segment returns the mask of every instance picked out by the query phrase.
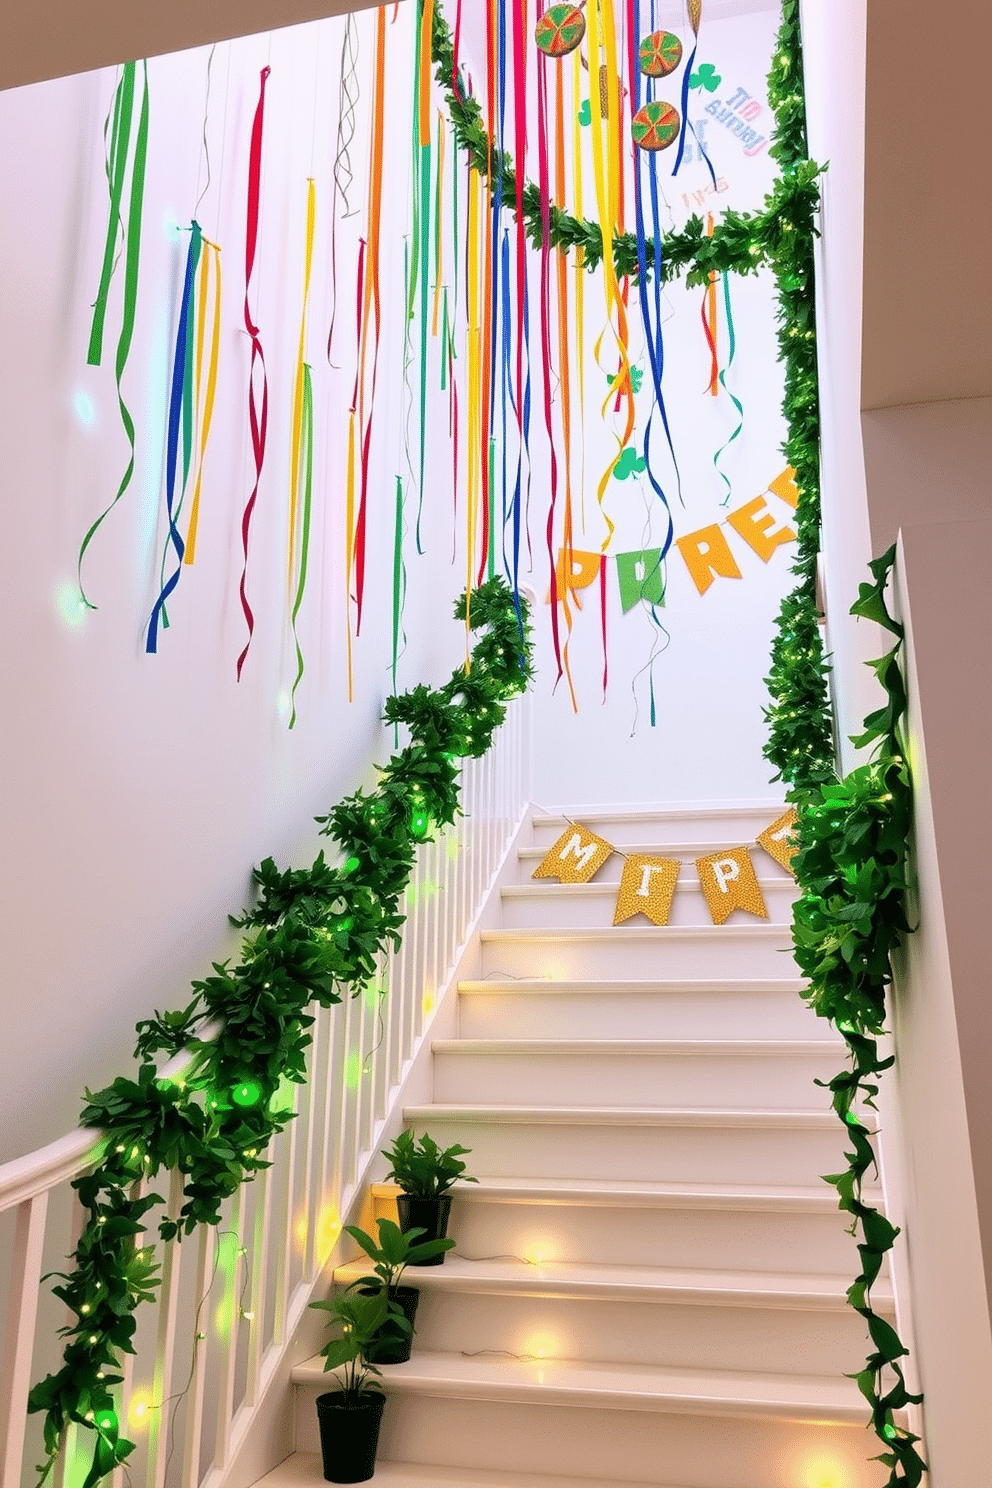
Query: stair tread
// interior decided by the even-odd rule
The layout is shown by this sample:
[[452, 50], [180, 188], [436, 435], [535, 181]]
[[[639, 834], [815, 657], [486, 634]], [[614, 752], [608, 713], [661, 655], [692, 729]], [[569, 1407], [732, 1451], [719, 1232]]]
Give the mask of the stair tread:
[[409, 1123], [428, 1123], [432, 1120], [456, 1119], [469, 1122], [496, 1122], [501, 1124], [596, 1125], [680, 1127], [735, 1127], [763, 1129], [833, 1130], [839, 1125], [837, 1115], [830, 1109], [747, 1109], [596, 1106], [552, 1106], [433, 1103], [404, 1108], [404, 1119]]
[[[679, 1367], [555, 1359], [523, 1359], [416, 1351], [410, 1361], [384, 1369], [382, 1383], [386, 1393], [436, 1394], [462, 1398], [532, 1401], [538, 1392], [542, 1403], [594, 1407], [801, 1420], [865, 1422], [867, 1414], [864, 1400], [854, 1381], [841, 1377], [691, 1369]], [[293, 1368], [293, 1383], [315, 1385], [327, 1382], [319, 1354]]]
[[[426, 1291], [479, 1292], [689, 1305], [846, 1312], [848, 1280], [844, 1276], [611, 1264], [548, 1262], [533, 1264], [514, 1258], [473, 1259], [449, 1252], [442, 1266], [407, 1268], [403, 1283]], [[370, 1274], [368, 1262], [360, 1258], [334, 1270], [334, 1282], [346, 1286]], [[889, 1284], [879, 1281], [873, 1290], [873, 1302], [878, 1310], [890, 1310], [893, 1299]]]
[[[816, 1185], [718, 1184], [542, 1177], [515, 1177], [485, 1176], [475, 1184], [456, 1184], [453, 1192], [460, 1202], [527, 1202], [552, 1205], [567, 1204], [606, 1206], [705, 1209], [757, 1212], [802, 1212], [838, 1213], [836, 1192], [824, 1182]], [[372, 1196], [382, 1199], [394, 1198], [401, 1190], [392, 1183], [373, 1183]], [[882, 1208], [882, 1192], [865, 1189], [864, 1202]]]
[[432, 1052], [445, 1054], [460, 1053], [469, 1055], [506, 1054], [566, 1055], [571, 1054], [622, 1054], [626, 1056], [663, 1055], [694, 1057], [802, 1057], [826, 1054], [842, 1056], [846, 1046], [841, 1039], [805, 1040], [695, 1040], [551, 1039], [450, 1038], [432, 1041]]
[[646, 940], [663, 942], [667, 939], [710, 939], [717, 937], [751, 940], [779, 939], [792, 945], [791, 925], [772, 923], [743, 924], [729, 922], [721, 925], [631, 927], [627, 926], [606, 926], [595, 928], [545, 927], [515, 927], [483, 930], [480, 936], [482, 943], [503, 943], [518, 940], [586, 943], [605, 939], [618, 942]]
[[[378, 1459], [371, 1482], [398, 1488], [658, 1488], [658, 1485], [612, 1480], [566, 1477], [486, 1469], [449, 1467]], [[321, 1460], [317, 1455], [298, 1453], [287, 1459], [258, 1483], [255, 1488], [303, 1488], [307, 1485], [325, 1484]]]
[[799, 978], [649, 979], [606, 980], [598, 979], [510, 978], [503, 976], [490, 979], [465, 980], [458, 983], [458, 990], [461, 995], [548, 993], [604, 996], [613, 995], [648, 995], [658, 993], [676, 994], [685, 992], [705, 995], [729, 992], [745, 995], [752, 992], [773, 992], [800, 996], [807, 988], [807, 983]]
[[532, 818], [533, 827], [546, 827], [561, 824], [563, 828], [579, 819], [584, 824], [607, 821], [638, 823], [649, 821], [675, 821], [691, 819], [716, 820], [733, 816], [763, 817], [766, 813], [772, 821], [787, 809], [783, 801], [728, 802], [718, 806], [710, 802], [691, 803], [634, 810], [619, 807], [615, 810], [602, 807], [561, 808], [557, 811], [536, 812]]

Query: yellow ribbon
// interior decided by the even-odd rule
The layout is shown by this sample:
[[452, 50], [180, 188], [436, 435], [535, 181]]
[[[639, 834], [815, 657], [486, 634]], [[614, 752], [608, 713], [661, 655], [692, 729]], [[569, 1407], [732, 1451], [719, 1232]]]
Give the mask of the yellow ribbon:
[[301, 447], [305, 374], [304, 369], [305, 342], [313, 256], [315, 217], [315, 180], [309, 177], [308, 182], [303, 294], [293, 406], [291, 448], [290, 499], [288, 554], [288, 577], [291, 591], [294, 582], [297, 517], [301, 471]]
[[[196, 475], [183, 563], [191, 566], [195, 559], [204, 457], [209, 437], [214, 407], [218, 371], [221, 315], [221, 270], [220, 247], [204, 238], [202, 244], [197, 321], [197, 340], [195, 366], [196, 445], [197, 449]], [[211, 261], [213, 265], [214, 287], [209, 359], [205, 383], [203, 373], [209, 283]]]

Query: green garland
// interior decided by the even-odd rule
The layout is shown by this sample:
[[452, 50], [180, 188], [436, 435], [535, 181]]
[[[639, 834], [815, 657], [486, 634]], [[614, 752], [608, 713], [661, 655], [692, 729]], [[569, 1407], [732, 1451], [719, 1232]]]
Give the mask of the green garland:
[[851, 1215], [863, 1269], [848, 1291], [848, 1300], [865, 1320], [874, 1350], [855, 1379], [871, 1408], [872, 1425], [886, 1449], [878, 1460], [890, 1468], [889, 1486], [919, 1484], [926, 1467], [916, 1448], [919, 1438], [894, 1422], [894, 1412], [923, 1399], [908, 1392], [900, 1362], [908, 1353], [894, 1328], [872, 1308], [870, 1290], [899, 1232], [884, 1215], [864, 1202], [862, 1190], [866, 1174], [877, 1165], [870, 1131], [857, 1107], [874, 1109], [878, 1076], [893, 1065], [893, 1057], [879, 1058], [878, 1039], [885, 1034], [886, 990], [892, 979], [892, 956], [909, 930], [904, 911], [906, 846], [912, 817], [911, 781], [899, 735], [907, 698], [898, 659], [904, 630], [888, 613], [883, 592], [896, 555], [894, 547], [870, 565], [876, 583], [862, 584], [852, 614], [877, 622], [898, 637], [895, 647], [872, 665], [887, 697], [884, 706], [865, 719], [864, 732], [853, 741], [858, 747], [877, 746], [872, 760], [841, 779], [811, 787], [795, 784], [789, 796], [799, 807], [799, 849], [792, 863], [801, 892], [794, 909], [795, 960], [809, 985], [804, 995], [812, 1008], [835, 1025], [848, 1046], [852, 1064], [828, 1083], [833, 1105], [851, 1143], [846, 1170], [825, 1179], [838, 1190], [840, 1208]]
[[[247, 930], [238, 965], [215, 964], [212, 975], [193, 984], [194, 999], [184, 1008], [137, 1024], [137, 1073], [87, 1097], [80, 1123], [101, 1130], [100, 1156], [91, 1171], [73, 1182], [87, 1219], [68, 1271], [53, 1289], [71, 1312], [61, 1369], [33, 1387], [28, 1410], [43, 1413], [46, 1460], [37, 1468], [41, 1484], [51, 1473], [70, 1422], [95, 1433], [94, 1457], [83, 1488], [92, 1488], [130, 1455], [135, 1445], [121, 1435], [112, 1391], [121, 1381], [121, 1354], [132, 1353], [136, 1307], [155, 1298], [159, 1266], [144, 1239], [148, 1211], [163, 1202], [158, 1194], [131, 1199], [134, 1182], [177, 1171], [183, 1175], [182, 1208], [158, 1221], [161, 1239], [183, 1238], [201, 1224], [219, 1224], [223, 1202], [267, 1164], [267, 1144], [292, 1119], [282, 1095], [283, 1082], [303, 1083], [312, 1019], [308, 1007], [338, 1004], [346, 987], [356, 996], [375, 973], [378, 953], [400, 940], [401, 898], [414, 864], [416, 848], [439, 824], [452, 824], [459, 810], [458, 757], [478, 758], [487, 751], [512, 699], [526, 689], [532, 674], [528, 608], [496, 577], [473, 591], [469, 624], [478, 635], [469, 668], [461, 667], [436, 691], [422, 686], [386, 701], [384, 722], [407, 725], [412, 740], [381, 769], [377, 790], [356, 792], [318, 821], [342, 853], [342, 867], [330, 867], [321, 852], [310, 869], [281, 871], [267, 858], [254, 873], [259, 902], [235, 923]], [[161, 1079], [153, 1057], [190, 1047], [195, 1053], [181, 1080]], [[456, 604], [456, 618], [466, 620], [465, 596]]]

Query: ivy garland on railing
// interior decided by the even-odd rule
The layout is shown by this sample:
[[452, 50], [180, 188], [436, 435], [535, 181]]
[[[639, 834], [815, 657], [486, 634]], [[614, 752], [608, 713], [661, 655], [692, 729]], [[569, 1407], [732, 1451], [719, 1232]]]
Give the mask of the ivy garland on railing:
[[870, 1290], [899, 1232], [884, 1215], [863, 1201], [864, 1178], [876, 1165], [871, 1132], [857, 1107], [874, 1109], [878, 1076], [893, 1065], [894, 1058], [879, 1058], [878, 1041], [885, 1033], [886, 990], [892, 980], [892, 956], [909, 930], [904, 911], [906, 846], [912, 817], [911, 782], [899, 733], [907, 704], [899, 658], [904, 630], [888, 613], [883, 593], [896, 556], [894, 547], [870, 565], [876, 583], [862, 584], [852, 614], [877, 622], [897, 637], [895, 648], [871, 664], [887, 696], [884, 706], [865, 719], [864, 732], [852, 740], [859, 748], [876, 745], [873, 758], [844, 777], [812, 788], [795, 784], [789, 796], [799, 807], [799, 849], [792, 863], [801, 892], [794, 909], [795, 960], [809, 985], [804, 997], [819, 1015], [831, 1020], [847, 1043], [852, 1065], [826, 1084], [852, 1145], [846, 1170], [826, 1178], [838, 1191], [840, 1208], [851, 1215], [863, 1269], [848, 1291], [848, 1300], [865, 1320], [874, 1350], [856, 1380], [871, 1408], [873, 1428], [887, 1448], [878, 1460], [891, 1469], [889, 1484], [918, 1485], [926, 1468], [916, 1448], [919, 1438], [894, 1421], [894, 1412], [923, 1400], [908, 1391], [900, 1362], [908, 1353], [894, 1328], [872, 1308]]
[[[112, 1391], [121, 1383], [121, 1355], [131, 1353], [137, 1305], [154, 1299], [159, 1279], [153, 1248], [142, 1243], [147, 1212], [164, 1201], [155, 1193], [132, 1197], [138, 1179], [149, 1183], [166, 1170], [183, 1174], [183, 1206], [157, 1224], [163, 1241], [188, 1235], [200, 1224], [219, 1224], [223, 1202], [265, 1166], [268, 1143], [292, 1118], [280, 1089], [284, 1080], [303, 1084], [312, 1020], [308, 1007], [338, 1004], [346, 987], [356, 996], [375, 973], [377, 955], [400, 940], [401, 898], [413, 868], [416, 846], [459, 814], [458, 758], [485, 755], [513, 697], [525, 691], [532, 674], [528, 606], [495, 577], [473, 591], [469, 624], [479, 634], [469, 664], [436, 691], [422, 686], [386, 701], [384, 721], [408, 727], [411, 742], [383, 767], [375, 791], [358, 791], [317, 821], [343, 854], [340, 868], [327, 864], [322, 851], [309, 869], [280, 871], [269, 858], [254, 872], [259, 902], [234, 923], [246, 930], [239, 964], [216, 963], [211, 976], [193, 983], [194, 998], [185, 1008], [138, 1023], [137, 1073], [87, 1097], [80, 1124], [101, 1129], [100, 1155], [93, 1169], [73, 1182], [87, 1219], [68, 1271], [53, 1289], [71, 1312], [61, 1369], [32, 1388], [28, 1410], [43, 1413], [46, 1460], [37, 1469], [42, 1484], [55, 1464], [70, 1422], [95, 1432], [94, 1458], [82, 1488], [92, 1488], [130, 1455], [135, 1445], [121, 1435]], [[153, 1056], [174, 1055], [186, 1047], [195, 1055], [180, 1079], [161, 1079]], [[456, 618], [466, 620], [465, 596], [456, 604]]]
[[[889, 703], [866, 721], [859, 747], [878, 740], [877, 758], [838, 783], [817, 598], [817, 564], [820, 547], [819, 416], [813, 253], [821, 167], [808, 159], [799, 0], [783, 0], [782, 21], [767, 85], [776, 123], [772, 152], [781, 173], [761, 213], [727, 212], [710, 237], [698, 216], [663, 241], [659, 272], [666, 282], [685, 272], [687, 285], [704, 285], [713, 271], [749, 274], [767, 264], [775, 274], [779, 307], [779, 345], [784, 371], [785, 454], [795, 470], [798, 492], [796, 586], [782, 603], [772, 648], [765, 756], [788, 784], [800, 818], [801, 849], [795, 864], [803, 895], [797, 904], [794, 933], [797, 961], [810, 980], [809, 1000], [817, 1012], [833, 1020], [850, 1048], [852, 1066], [829, 1084], [853, 1145], [847, 1171], [830, 1177], [859, 1237], [862, 1272], [848, 1292], [849, 1301], [865, 1317], [874, 1350], [856, 1379], [872, 1410], [872, 1425], [886, 1448], [879, 1460], [891, 1469], [888, 1488], [916, 1488], [926, 1467], [916, 1449], [918, 1438], [895, 1422], [892, 1413], [920, 1399], [909, 1394], [898, 1362], [907, 1352], [892, 1327], [871, 1308], [870, 1288], [898, 1232], [882, 1215], [862, 1202], [862, 1179], [875, 1162], [871, 1134], [854, 1109], [858, 1101], [870, 1107], [877, 1088], [872, 1082], [892, 1061], [877, 1059], [877, 1039], [884, 1033], [885, 989], [891, 980], [891, 954], [907, 929], [902, 908], [906, 843], [911, 812], [909, 779], [895, 732], [905, 703], [897, 647], [875, 666]], [[500, 182], [505, 209], [516, 214], [516, 175], [512, 157], [491, 144], [480, 108], [457, 73], [450, 31], [435, 0], [432, 56], [458, 141], [481, 176]], [[598, 268], [605, 250], [600, 227], [550, 206], [549, 244], [564, 250], [581, 246], [586, 268]], [[887, 612], [882, 595], [892, 553], [872, 564], [876, 586], [864, 586], [853, 611], [902, 634]], [[540, 190], [526, 181], [522, 195], [525, 231], [532, 244], [542, 246], [544, 231]], [[616, 235], [611, 246], [617, 275], [637, 279], [637, 239], [630, 233]], [[647, 259], [652, 272], [659, 268], [650, 242]], [[895, 1386], [884, 1389], [885, 1370], [895, 1374]]]

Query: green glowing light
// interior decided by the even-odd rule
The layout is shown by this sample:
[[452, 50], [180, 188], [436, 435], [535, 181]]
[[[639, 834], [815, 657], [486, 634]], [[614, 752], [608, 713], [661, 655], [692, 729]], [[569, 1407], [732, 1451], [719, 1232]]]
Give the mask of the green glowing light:
[[424, 840], [429, 834], [431, 824], [429, 814], [420, 806], [414, 806], [411, 812], [410, 821], [410, 830], [413, 837], [418, 840]]
[[348, 1089], [353, 1090], [357, 1088], [361, 1077], [362, 1069], [362, 1060], [359, 1052], [353, 1052], [347, 1059], [345, 1067], [345, 1080]]
[[256, 1082], [247, 1079], [232, 1090], [231, 1097], [235, 1105], [242, 1107], [250, 1107], [256, 1105], [262, 1097], [262, 1087]]
[[340, 918], [336, 923], [336, 929], [342, 932], [346, 932], [350, 930], [354, 923], [354, 916], [347, 915]]
[[343, 866], [343, 873], [350, 874], [356, 871], [360, 865], [358, 857], [352, 856], [347, 859]]
[[99, 1413], [95, 1418], [95, 1425], [102, 1431], [110, 1433], [116, 1433], [118, 1429], [118, 1423], [116, 1415], [112, 1411], [104, 1410]]

